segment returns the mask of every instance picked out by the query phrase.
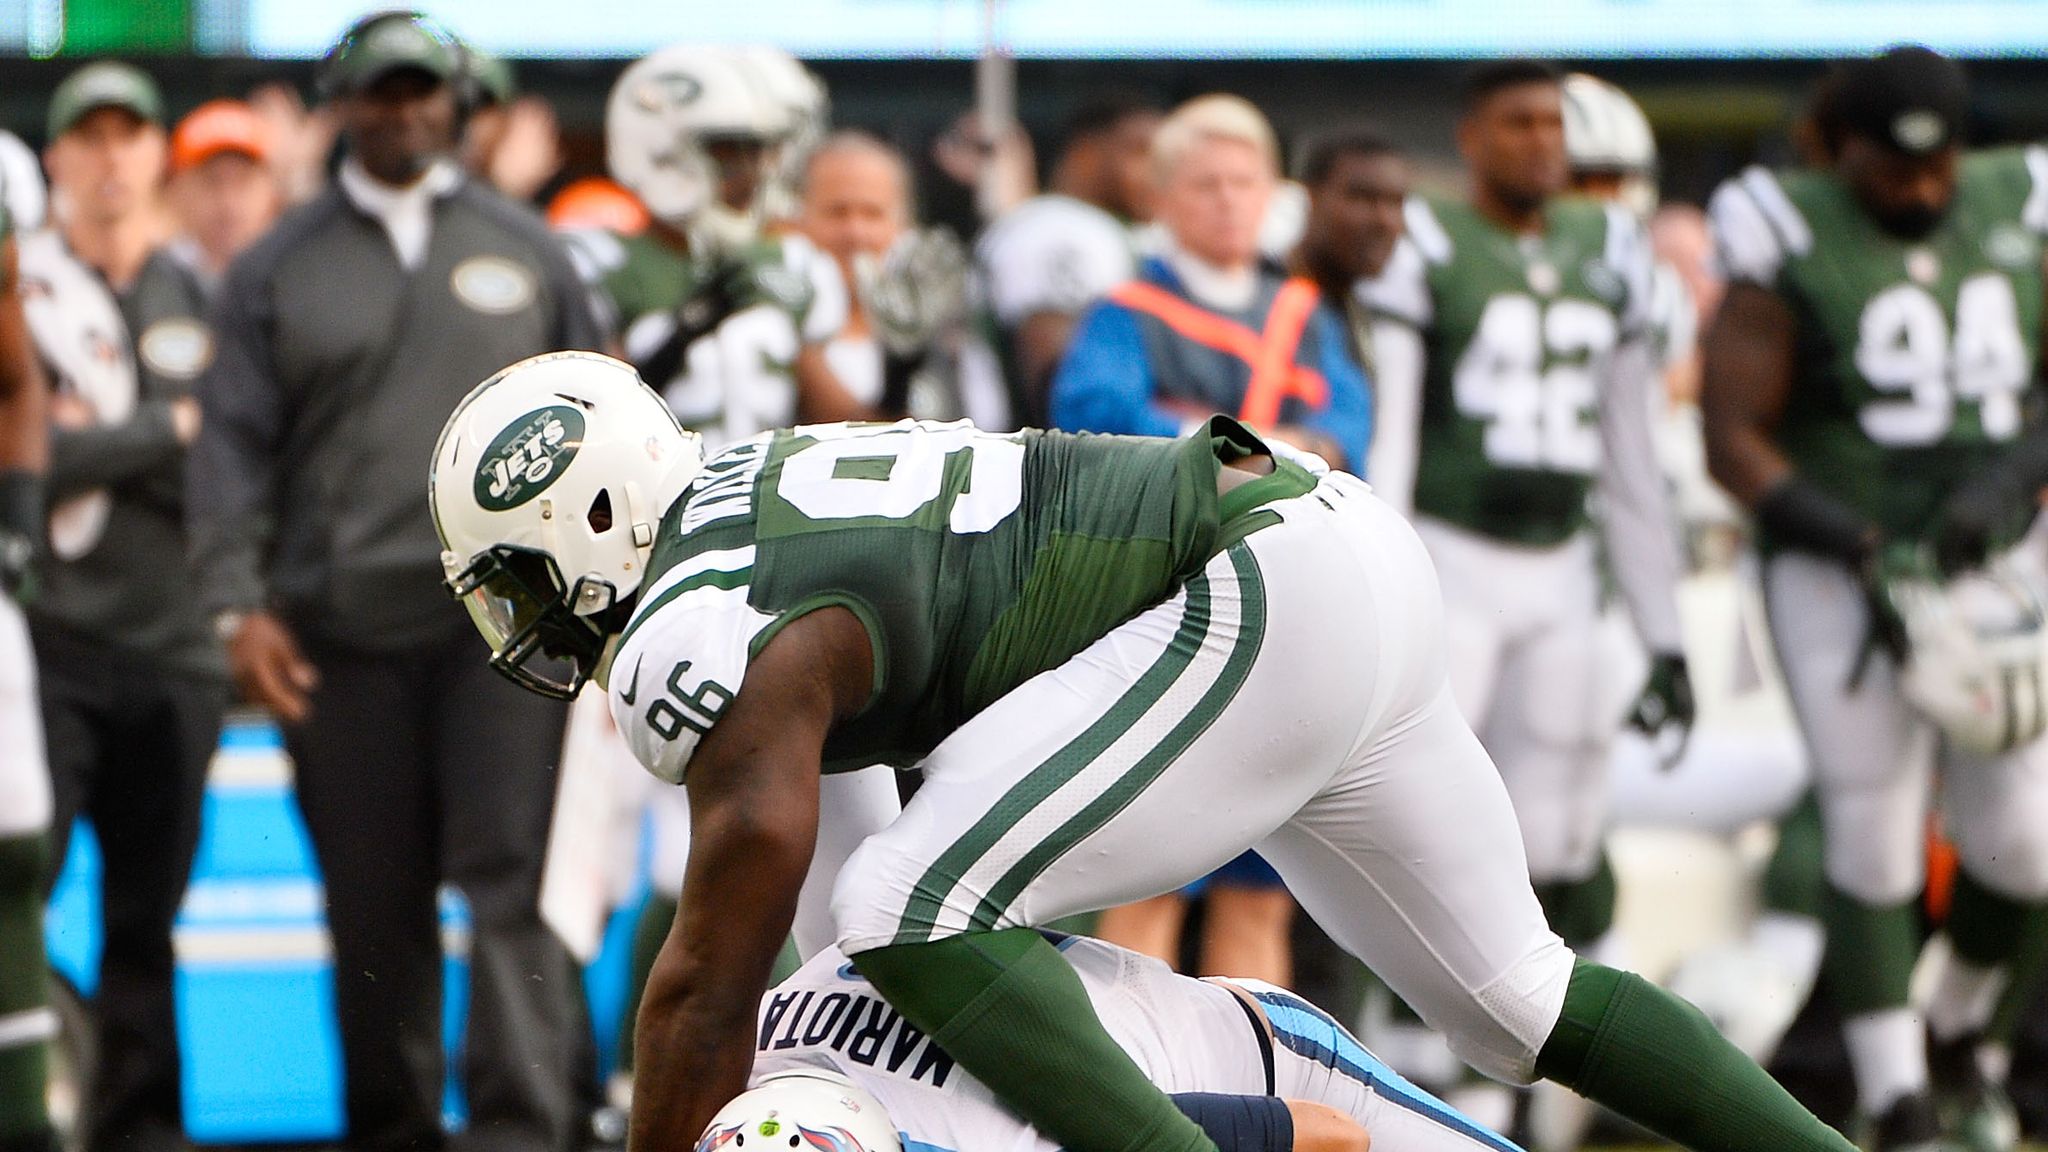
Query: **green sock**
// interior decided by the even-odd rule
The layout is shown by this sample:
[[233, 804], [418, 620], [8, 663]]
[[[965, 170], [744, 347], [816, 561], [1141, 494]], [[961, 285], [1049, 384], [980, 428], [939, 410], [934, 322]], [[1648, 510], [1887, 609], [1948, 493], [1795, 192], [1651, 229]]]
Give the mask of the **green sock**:
[[1909, 1001], [1909, 984], [1921, 943], [1918, 910], [1913, 901], [1887, 907], [1871, 906], [1829, 885], [1823, 897], [1823, 920], [1827, 936], [1822, 972], [1841, 1012], [1846, 1017], [1905, 1006]]
[[42, 877], [47, 858], [47, 839], [39, 834], [0, 838], [0, 1022], [27, 1034], [15, 1041], [0, 1040], [0, 1144], [25, 1145], [47, 1131], [46, 1094], [47, 1084], [49, 1003], [43, 938]]
[[2011, 963], [2018, 954], [2034, 923], [2042, 918], [2044, 907], [2015, 900], [1993, 891], [1973, 878], [1967, 870], [1959, 870], [1945, 930], [1956, 956], [1982, 968], [2001, 967]]
[[1966, 869], [1959, 871], [1945, 932], [1957, 957], [1981, 968], [2005, 967], [2011, 974], [1984, 1034], [1989, 1040], [2009, 1042], [2020, 1019], [2033, 1001], [2048, 949], [2048, 905], [2024, 903], [1999, 894], [1974, 879]]
[[1761, 892], [1763, 906], [1770, 910], [1818, 919], [1822, 916], [1826, 890], [1822, 825], [1818, 802], [1810, 791], [1779, 825], [1777, 845], [1762, 877]]
[[1617, 897], [1617, 883], [1609, 860], [1604, 850], [1599, 856], [1595, 870], [1585, 879], [1534, 885], [1536, 894], [1552, 929], [1569, 945], [1576, 948], [1593, 943], [1607, 934], [1612, 927]]
[[1034, 930], [1022, 928], [964, 935], [931, 942], [888, 946], [854, 955], [853, 964], [895, 1008], [1017, 1112], [1069, 1152], [1217, 1152], [1216, 1145], [1153, 1084], [1102, 1026], [1077, 975], [1051, 944]]
[[1726, 1041], [1700, 1011], [1638, 977], [1580, 959], [1574, 968], [1560, 1020], [1537, 1058], [1537, 1072], [1696, 1152], [1855, 1152], [1853, 1144], [1808, 1112], [1759, 1067]]

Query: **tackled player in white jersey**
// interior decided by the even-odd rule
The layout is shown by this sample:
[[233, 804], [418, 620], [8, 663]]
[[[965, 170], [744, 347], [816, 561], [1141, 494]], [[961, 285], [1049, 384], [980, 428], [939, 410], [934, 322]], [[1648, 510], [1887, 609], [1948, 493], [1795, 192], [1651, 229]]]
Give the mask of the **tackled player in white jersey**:
[[[1109, 1033], [1155, 1083], [1223, 1144], [1261, 1146], [1274, 1152], [1390, 1152], [1519, 1152], [1513, 1145], [1393, 1073], [1328, 1014], [1283, 989], [1254, 980], [1182, 977], [1158, 960], [1089, 937], [1046, 934], [1076, 973]], [[723, 1108], [699, 1142], [699, 1152], [735, 1146], [735, 1136], [758, 1137], [762, 1106], [779, 1106], [782, 1121], [811, 1131], [844, 1126], [866, 1152], [891, 1152], [891, 1143], [914, 1152], [997, 1149], [1013, 1152], [1053, 1152], [1058, 1146], [1009, 1109], [888, 1004], [835, 947], [771, 989], [762, 1001], [750, 1091]], [[783, 1090], [793, 1077], [823, 1077], [865, 1093], [872, 1103], [850, 1124], [812, 1113]]]

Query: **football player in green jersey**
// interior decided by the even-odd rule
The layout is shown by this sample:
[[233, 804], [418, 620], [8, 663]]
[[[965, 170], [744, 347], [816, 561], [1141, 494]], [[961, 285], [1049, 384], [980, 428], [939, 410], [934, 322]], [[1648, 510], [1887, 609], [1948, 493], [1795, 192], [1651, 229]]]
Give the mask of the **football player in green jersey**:
[[690, 793], [693, 839], [680, 912], [650, 979], [640, 1017], [632, 1141], [638, 1152], [686, 1149], [720, 1105], [744, 1088], [756, 1040], [754, 1009], [797, 908], [820, 828], [845, 816], [820, 805], [820, 775], [877, 761], [920, 768], [925, 783], [906, 809], [853, 852], [830, 897], [841, 948], [897, 1010], [1054, 1141], [1077, 1152], [1213, 1152], [1215, 1145], [1146, 1079], [1103, 1029], [1073, 971], [1032, 924], [1174, 889], [1255, 845], [1335, 938], [1374, 967], [1478, 1066], [1505, 1079], [1554, 1078], [1693, 1148], [1847, 1152], [1848, 1147], [1717, 1035], [1705, 1017], [1639, 978], [1575, 958], [1543, 920], [1500, 778], [1456, 708], [1444, 675], [1441, 609], [1427, 555], [1408, 524], [1355, 479], [1265, 444], [1226, 417], [1182, 440], [978, 431], [965, 423], [825, 424], [763, 434], [707, 459], [626, 364], [563, 352], [516, 364], [475, 389], [444, 428], [428, 483], [450, 583], [491, 645], [493, 665], [531, 688], [563, 696], [594, 676], [608, 683], [613, 716], [643, 766]]
[[[1689, 728], [1694, 712], [1674, 593], [1679, 571], [1677, 541], [1652, 443], [1651, 405], [1660, 386], [1651, 311], [1652, 257], [1641, 222], [1625, 206], [1563, 196], [1569, 174], [1561, 80], [1546, 63], [1507, 61], [1479, 67], [1470, 78], [1457, 140], [1470, 177], [1470, 199], [1418, 197], [1409, 200], [1407, 239], [1368, 295], [1382, 318], [1374, 330], [1384, 394], [1418, 394], [1419, 417], [1410, 428], [1380, 427], [1373, 476], [1376, 490], [1412, 498], [1413, 516], [1444, 586], [1450, 684], [1500, 770], [1516, 809], [1532, 878], [1553, 926], [1576, 948], [1595, 944], [1611, 927], [1615, 885], [1604, 858], [1609, 750], [1640, 687], [1632, 719], [1647, 731]], [[1647, 685], [1623, 630], [1604, 605], [1610, 573], [1652, 663]]]
[[[1829, 167], [1799, 171], [1748, 170], [1724, 185], [1710, 202], [1719, 255], [1732, 283], [1705, 345], [1705, 414], [1710, 466], [1720, 483], [1755, 514], [1767, 609], [1790, 697], [1812, 755], [1825, 833], [1827, 974], [1842, 1011], [1860, 1100], [1881, 1149], [1932, 1145], [1943, 1130], [1980, 1148], [2011, 1145], [2010, 1112], [1978, 1071], [1978, 1043], [2019, 952], [2048, 903], [2048, 749], [2034, 741], [1989, 758], [1964, 751], [1909, 705], [1901, 689], [1905, 652], [1878, 573], [1903, 551], [1923, 550], [1951, 575], [2005, 554], [2032, 518], [2048, 468], [2048, 439], [2033, 414], [2043, 313], [2041, 232], [2048, 227], [2048, 151], [2036, 148], [1964, 153], [1956, 141], [1968, 94], [1956, 64], [1912, 47], [1843, 65], [1831, 87]], [[1922, 835], [1936, 779], [1961, 862], [1943, 962], [1924, 1015], [1909, 1005], [1908, 981], [1920, 950], [1915, 903], [1924, 883]]]
[[16, 278], [16, 247], [7, 210], [0, 206], [0, 1152], [45, 1152], [56, 1147], [45, 1108], [48, 1042], [56, 1031], [56, 1018], [48, 1003], [42, 930], [42, 905], [52, 800], [28, 629], [18, 599], [28, 593], [29, 567], [44, 532], [43, 473], [47, 459], [45, 388], [24, 320]]
[[801, 237], [762, 235], [756, 211], [776, 149], [794, 129], [790, 110], [757, 84], [751, 51], [683, 43], [658, 50], [629, 66], [613, 87], [606, 109], [607, 161], [613, 176], [640, 198], [652, 219], [645, 232], [630, 235], [603, 230], [574, 230], [565, 235], [579, 271], [592, 283], [598, 312], [629, 360], [660, 388], [679, 418], [717, 446], [794, 420], [801, 392], [837, 390], [819, 349], [846, 323], [848, 298], [830, 260]]

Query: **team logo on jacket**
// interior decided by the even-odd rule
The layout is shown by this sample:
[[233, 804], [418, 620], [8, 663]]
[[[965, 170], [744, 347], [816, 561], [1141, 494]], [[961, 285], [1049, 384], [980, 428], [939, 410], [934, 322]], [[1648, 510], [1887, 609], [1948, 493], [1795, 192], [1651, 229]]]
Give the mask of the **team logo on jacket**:
[[190, 319], [178, 318], [158, 321], [145, 329], [136, 343], [139, 356], [145, 367], [160, 375], [175, 380], [194, 380], [209, 366], [213, 356], [213, 342], [209, 331], [203, 324]]
[[503, 315], [519, 311], [533, 300], [536, 288], [535, 278], [529, 270], [509, 260], [494, 256], [479, 256], [463, 261], [454, 268], [450, 281], [453, 292], [466, 305], [479, 312], [492, 315]]
[[582, 413], [574, 407], [560, 405], [545, 407], [516, 420], [501, 431], [486, 448], [476, 472], [472, 491], [479, 505], [489, 511], [506, 511], [528, 502], [545, 490], [572, 461], [584, 437], [585, 423]]

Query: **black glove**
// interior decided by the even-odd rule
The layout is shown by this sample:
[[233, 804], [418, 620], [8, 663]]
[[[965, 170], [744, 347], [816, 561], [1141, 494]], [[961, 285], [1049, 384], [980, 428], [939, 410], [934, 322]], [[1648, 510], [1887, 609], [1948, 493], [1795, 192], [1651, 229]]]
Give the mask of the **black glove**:
[[1883, 542], [1879, 528], [1840, 500], [1794, 472], [1775, 485], [1756, 506], [1755, 514], [1758, 525], [1774, 545], [1834, 558], [1854, 568], [1862, 566]]
[[721, 255], [713, 258], [703, 281], [677, 309], [675, 328], [664, 342], [635, 365], [643, 378], [658, 388], [682, 374], [689, 348], [714, 331], [735, 313], [755, 302], [756, 295], [749, 267], [736, 257]]
[[1852, 691], [1859, 689], [1871, 659], [1880, 651], [1888, 656], [1895, 666], [1903, 666], [1910, 653], [1910, 644], [1905, 624], [1888, 588], [1892, 580], [1906, 578], [1927, 578], [1926, 559], [1911, 545], [1893, 545], [1873, 552], [1857, 569], [1857, 578], [1866, 609], [1866, 636], [1846, 686]]
[[25, 604], [33, 596], [32, 564], [44, 526], [43, 487], [41, 478], [24, 470], [11, 469], [0, 472], [0, 593]]
[[1667, 730], [1676, 730], [1676, 746], [1663, 755], [1663, 764], [1667, 769], [1675, 765], [1683, 753], [1696, 717], [1696, 702], [1685, 657], [1681, 653], [1666, 652], [1653, 655], [1648, 680], [1629, 717], [1629, 724], [1658, 742]]
[[1981, 567], [2000, 540], [2016, 535], [2023, 525], [2014, 522], [2028, 514], [2032, 507], [2031, 493], [2015, 483], [2003, 468], [1973, 478], [1951, 494], [1942, 507], [1933, 538], [1933, 558], [1938, 573], [1945, 578]]
[[1982, 566], [1994, 547], [2021, 534], [2039, 508], [2039, 495], [2048, 482], [2048, 422], [2041, 422], [1951, 493], [1940, 513], [1933, 539], [1933, 561], [1943, 579]]

